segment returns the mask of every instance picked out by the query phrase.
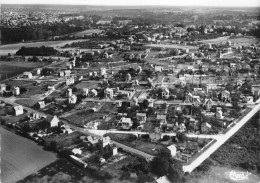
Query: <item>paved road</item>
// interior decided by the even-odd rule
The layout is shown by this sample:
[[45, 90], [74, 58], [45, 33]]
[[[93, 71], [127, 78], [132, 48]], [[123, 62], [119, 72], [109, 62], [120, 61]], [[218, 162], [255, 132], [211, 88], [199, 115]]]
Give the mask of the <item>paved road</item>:
[[222, 145], [232, 136], [243, 126], [260, 110], [260, 99], [255, 103], [258, 103], [254, 108], [235, 124], [232, 128], [219, 138], [215, 139], [218, 140], [213, 144], [198, 157], [189, 164], [183, 166], [183, 171], [186, 172], [191, 172], [205, 160], [213, 153]]

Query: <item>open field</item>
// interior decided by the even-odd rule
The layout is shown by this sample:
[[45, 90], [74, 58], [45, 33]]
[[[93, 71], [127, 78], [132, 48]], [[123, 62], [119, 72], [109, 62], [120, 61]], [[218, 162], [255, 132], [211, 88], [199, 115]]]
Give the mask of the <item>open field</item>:
[[97, 34], [102, 32], [104, 30], [96, 29], [89, 29], [84, 31], [83, 31], [72, 34], [72, 35], [76, 36], [80, 36], [89, 35], [93, 33], [97, 33]]
[[175, 44], [149, 44], [144, 46], [148, 47], [152, 47], [165, 48], [170, 48], [174, 49], [172, 48], [180, 49], [184, 49], [197, 50], [198, 48], [197, 46], [193, 46], [187, 45], [187, 46]]
[[228, 42], [226, 41], [231, 41], [232, 43], [236, 43], [235, 46], [239, 45], [244, 46], [250, 46], [250, 45], [255, 43], [259, 41], [260, 40], [252, 37], [247, 37], [235, 38], [231, 38], [230, 40], [229, 36], [223, 36], [225, 37], [221, 37], [214, 39], [205, 40], [199, 41], [199, 42], [207, 44], [207, 43], [216, 44], [225, 44]]
[[7, 55], [8, 53], [13, 54], [15, 54], [20, 48], [24, 46], [25, 47], [34, 47], [47, 46], [56, 47], [60, 47], [66, 44], [70, 44], [74, 42], [84, 41], [86, 40], [61, 40], [59, 41], [51, 41], [41, 42], [23, 43], [9, 44], [0, 46], [0, 55]]
[[[28, 71], [38, 67], [42, 67], [43, 65], [43, 63], [39, 62], [6, 62], [2, 62], [1, 60], [0, 65], [0, 81], [6, 79], [6, 77], [7, 75], [7, 78], [12, 77], [16, 75], [21, 74], [26, 71]], [[1, 50], [1, 47], [0, 49]], [[0, 52], [1, 54], [1, 51]]]
[[12, 183], [17, 181], [37, 171], [51, 163], [56, 160], [56, 155], [50, 152], [44, 151], [41, 146], [38, 145], [34, 142], [30, 140], [23, 137], [19, 136], [0, 127], [1, 137], [1, 143], [2, 147], [1, 154], [1, 158], [2, 182], [7, 183]]

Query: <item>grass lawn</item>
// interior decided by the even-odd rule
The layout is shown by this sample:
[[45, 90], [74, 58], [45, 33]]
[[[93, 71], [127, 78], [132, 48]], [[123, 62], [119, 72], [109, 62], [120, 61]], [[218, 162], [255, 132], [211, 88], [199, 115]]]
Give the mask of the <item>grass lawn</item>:
[[66, 119], [67, 119], [73, 122], [78, 124], [82, 124], [84, 121], [85, 125], [86, 123], [94, 120], [98, 119], [102, 120], [100, 118], [106, 115], [103, 113], [96, 112], [82, 111], [83, 112], [79, 112], [66, 117]]
[[17, 103], [30, 108], [34, 107], [34, 106], [37, 102], [37, 100], [29, 99], [19, 99], [15, 101]]

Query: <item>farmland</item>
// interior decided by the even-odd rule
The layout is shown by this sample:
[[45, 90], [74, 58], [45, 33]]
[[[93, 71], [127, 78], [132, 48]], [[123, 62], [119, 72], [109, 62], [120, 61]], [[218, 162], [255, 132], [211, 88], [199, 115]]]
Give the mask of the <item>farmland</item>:
[[39, 146], [34, 142], [25, 138], [22, 138], [19, 136], [0, 127], [1, 135], [2, 150], [1, 154], [2, 162], [1, 161], [2, 169], [2, 182], [8, 183], [15, 182], [29, 175], [33, 172], [37, 172], [40, 169], [55, 161], [56, 159], [56, 155], [50, 152], [44, 151], [41, 146]]
[[97, 33], [97, 34], [102, 32], [104, 30], [96, 29], [89, 29], [84, 31], [83, 31], [72, 34], [72, 35], [76, 36], [80, 36], [89, 35], [93, 33]]
[[173, 48], [180, 49], [184, 49], [197, 50], [198, 48], [197, 46], [193, 46], [187, 45], [187, 46], [175, 44], [149, 44], [145, 46], [147, 47], [151, 47], [164, 48], [168, 48], [175, 49]]
[[59, 41], [53, 41], [39, 42], [23, 43], [9, 44], [0, 46], [0, 55], [7, 55], [8, 53], [15, 54], [20, 48], [24, 46], [25, 47], [34, 47], [47, 46], [60, 47], [66, 44], [71, 44], [71, 43], [76, 41], [79, 42], [84, 40], [63, 40]]
[[[6, 75], [8, 78], [23, 73], [25, 71], [31, 70], [38, 67], [42, 67], [43, 65], [42, 63], [36, 62], [0, 62], [0, 81], [6, 79]], [[1, 54], [1, 50], [0, 52]]]
[[226, 41], [231, 41], [232, 43], [236, 43], [235, 47], [236, 46], [238, 45], [245, 46], [250, 46], [250, 45], [255, 43], [259, 41], [258, 39], [251, 37], [247, 37], [235, 38], [231, 38], [228, 36], [223, 36], [225, 37], [220, 37], [215, 39], [203, 40], [199, 42], [203, 43], [207, 44], [205, 43], [218, 44], [225, 44], [228, 42]]

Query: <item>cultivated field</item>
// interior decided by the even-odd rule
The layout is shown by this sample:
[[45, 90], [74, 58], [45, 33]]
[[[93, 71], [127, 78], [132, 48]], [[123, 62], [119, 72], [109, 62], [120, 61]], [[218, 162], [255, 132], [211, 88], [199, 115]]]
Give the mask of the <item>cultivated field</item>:
[[56, 160], [56, 155], [50, 152], [44, 151], [41, 146], [38, 145], [34, 142], [30, 140], [23, 137], [19, 136], [0, 127], [1, 137], [1, 163], [2, 183], [12, 183], [17, 181], [37, 171], [51, 163]]
[[149, 44], [144, 46], [149, 47], [153, 47], [166, 48], [170, 48], [174, 49], [172, 48], [180, 49], [184, 49], [197, 50], [198, 48], [197, 46], [193, 46], [187, 45], [186, 46], [177, 44]]
[[205, 44], [209, 43], [214, 44], [221, 44], [223, 41], [224, 44], [228, 41], [229, 37], [230, 36], [222, 36], [224, 37], [220, 37], [213, 39], [204, 40], [198, 41]]
[[[38, 67], [42, 67], [43, 65], [43, 63], [37, 62], [0, 62], [0, 81], [6, 79], [6, 77], [7, 75], [7, 78], [12, 77], [19, 74], [23, 73], [23, 72], [31, 70]], [[0, 54], [1, 52], [1, 46], [0, 48]]]
[[74, 42], [84, 41], [86, 40], [62, 40], [58, 41], [51, 41], [41, 42], [23, 43], [9, 44], [0, 46], [0, 55], [7, 55], [8, 53], [15, 54], [20, 48], [24, 46], [25, 47], [36, 47], [45, 46], [58, 47], [64, 46], [66, 44], [70, 44]]
[[93, 33], [97, 33], [97, 34], [102, 32], [104, 30], [96, 29], [91, 29], [87, 30], [75, 33], [76, 34], [71, 34], [75, 36], [80, 36], [89, 35]]

